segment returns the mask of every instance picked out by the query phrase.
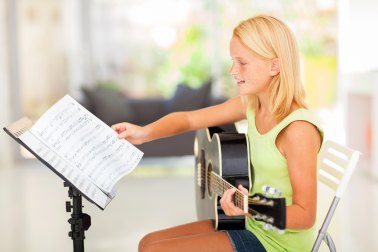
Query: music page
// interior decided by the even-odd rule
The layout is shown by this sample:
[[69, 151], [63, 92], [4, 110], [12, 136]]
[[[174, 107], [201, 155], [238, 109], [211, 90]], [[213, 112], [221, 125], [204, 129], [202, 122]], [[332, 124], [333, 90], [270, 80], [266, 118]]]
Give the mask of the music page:
[[86, 175], [79, 170], [72, 167], [49, 148], [29, 131], [22, 133], [21, 139], [32, 150], [55, 170], [60, 174], [69, 180], [73, 185], [94, 202], [103, 209], [104, 209], [111, 199], [100, 189], [91, 181], [87, 177]]
[[[91, 190], [89, 184], [90, 183], [82, 182], [83, 177], [102, 189], [109, 197], [114, 198], [114, 185], [124, 176], [129, 173], [137, 166], [143, 155], [141, 151], [124, 139], [118, 139], [117, 133], [68, 95], [66, 95], [47, 111], [33, 126], [29, 131], [31, 134], [42, 142], [51, 150], [59, 156], [67, 165], [63, 167], [61, 172], [67, 176], [71, 176], [70, 180], [74, 178]], [[35, 149], [38, 155], [42, 154], [43, 148]], [[21, 135], [20, 139], [23, 141], [27, 138]]]

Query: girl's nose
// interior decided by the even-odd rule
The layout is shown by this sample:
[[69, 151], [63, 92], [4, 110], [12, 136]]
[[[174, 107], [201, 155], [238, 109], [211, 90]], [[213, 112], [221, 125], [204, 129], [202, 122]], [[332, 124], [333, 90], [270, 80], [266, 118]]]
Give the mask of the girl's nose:
[[239, 72], [237, 68], [236, 68], [234, 64], [232, 64], [232, 65], [229, 72], [230, 72], [231, 75], [237, 75]]

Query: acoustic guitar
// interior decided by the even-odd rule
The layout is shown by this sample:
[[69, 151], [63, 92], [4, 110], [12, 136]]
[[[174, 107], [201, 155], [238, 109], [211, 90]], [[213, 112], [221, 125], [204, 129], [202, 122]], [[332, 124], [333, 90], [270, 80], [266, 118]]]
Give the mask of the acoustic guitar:
[[[225, 132], [221, 127], [213, 127], [211, 128], [198, 130], [196, 134], [194, 150], [195, 154], [196, 168], [195, 174], [196, 178], [196, 198], [197, 214], [199, 219], [212, 219], [215, 229], [221, 230], [236, 229], [245, 229], [245, 216], [226, 216], [221, 207], [219, 201], [224, 192], [228, 189], [236, 187], [240, 184], [250, 190], [252, 186], [252, 177], [253, 169], [248, 150], [248, 139], [246, 135], [235, 132]], [[286, 208], [285, 199], [281, 197], [273, 187], [266, 186], [264, 194], [255, 194], [251, 196], [246, 195], [237, 189], [234, 198], [234, 204], [246, 213], [250, 213], [254, 219], [265, 222], [264, 228], [269, 228], [279, 230], [284, 230], [286, 222]]]

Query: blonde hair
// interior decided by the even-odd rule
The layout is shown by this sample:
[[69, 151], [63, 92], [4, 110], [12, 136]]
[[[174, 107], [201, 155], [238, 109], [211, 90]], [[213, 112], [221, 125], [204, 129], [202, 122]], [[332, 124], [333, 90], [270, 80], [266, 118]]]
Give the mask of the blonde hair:
[[[280, 71], [272, 80], [269, 86], [269, 108], [276, 120], [281, 120], [289, 114], [293, 101], [300, 107], [307, 108], [305, 101], [305, 92], [301, 82], [299, 52], [296, 40], [293, 33], [285, 23], [273, 17], [265, 15], [260, 15], [241, 22], [233, 31], [233, 35], [239, 38], [243, 44], [255, 53], [264, 59], [272, 60], [278, 58]], [[255, 95], [245, 96], [248, 106], [256, 110], [259, 108], [259, 101]]]

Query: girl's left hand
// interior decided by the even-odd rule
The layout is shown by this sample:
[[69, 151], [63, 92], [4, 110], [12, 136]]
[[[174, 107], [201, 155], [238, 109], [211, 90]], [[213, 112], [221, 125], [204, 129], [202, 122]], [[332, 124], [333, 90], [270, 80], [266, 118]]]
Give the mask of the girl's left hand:
[[[236, 191], [236, 188], [232, 188], [225, 191], [220, 201], [221, 206], [224, 212], [227, 216], [235, 216], [248, 215], [243, 210], [236, 206], [235, 205], [233, 202], [234, 195]], [[241, 185], [239, 185], [238, 188], [240, 191], [247, 195], [248, 195], [248, 190]]]

